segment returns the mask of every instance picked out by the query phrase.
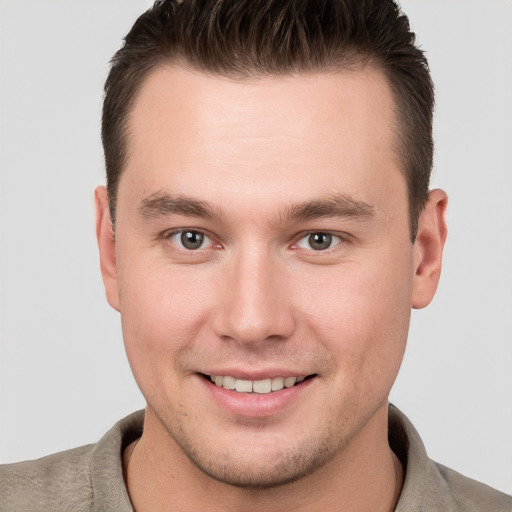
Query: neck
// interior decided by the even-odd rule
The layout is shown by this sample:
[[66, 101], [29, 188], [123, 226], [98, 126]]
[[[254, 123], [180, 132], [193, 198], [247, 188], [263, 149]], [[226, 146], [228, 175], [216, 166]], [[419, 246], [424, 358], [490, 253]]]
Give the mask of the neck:
[[123, 461], [128, 492], [136, 512], [175, 510], [189, 512], [235, 511], [282, 512], [286, 511], [309, 512], [328, 510], [348, 512], [370, 511], [375, 512], [389, 512], [394, 510], [400, 494], [403, 478], [402, 466], [387, 443], [387, 403], [345, 447], [329, 462], [314, 473], [292, 483], [273, 488], [259, 489], [248, 489], [236, 487], [217, 481], [205, 474], [194, 465], [164, 430], [148, 407], [143, 437], [125, 450]]

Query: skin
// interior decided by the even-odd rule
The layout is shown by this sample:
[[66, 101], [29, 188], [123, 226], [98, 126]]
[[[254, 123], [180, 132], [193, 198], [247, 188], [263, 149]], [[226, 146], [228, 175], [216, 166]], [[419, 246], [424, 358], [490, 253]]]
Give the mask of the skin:
[[[125, 459], [128, 491], [136, 510], [329, 510], [393, 510], [401, 484], [401, 469], [387, 442], [387, 399], [404, 354], [411, 308], [424, 308], [432, 299], [438, 283], [446, 231], [444, 216], [447, 198], [441, 190], [433, 191], [421, 216], [416, 243], [410, 241], [406, 186], [393, 145], [393, 97], [384, 76], [374, 68], [334, 74], [314, 74], [236, 81], [168, 64], [153, 71], [143, 84], [131, 114], [127, 165], [119, 183], [115, 240], [110, 222], [106, 189], [96, 190], [97, 228], [102, 272], [108, 301], [121, 315], [126, 350], [135, 378], [147, 402], [144, 434]], [[312, 377], [295, 390], [292, 398], [273, 404], [271, 395], [246, 395], [245, 409], [229, 409], [201, 374], [254, 377], [285, 374]], [[179, 245], [183, 229], [206, 234], [204, 245], [195, 251]], [[330, 233], [333, 242], [326, 250], [315, 250], [309, 242], [311, 233]]]

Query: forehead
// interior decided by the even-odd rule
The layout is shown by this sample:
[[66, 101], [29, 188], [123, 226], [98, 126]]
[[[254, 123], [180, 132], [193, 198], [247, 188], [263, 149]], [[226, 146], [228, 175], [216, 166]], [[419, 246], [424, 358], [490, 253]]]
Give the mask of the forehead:
[[305, 190], [325, 187], [324, 191], [353, 192], [345, 189], [371, 187], [376, 174], [396, 171], [398, 167], [393, 149], [393, 99], [389, 85], [381, 72], [371, 66], [361, 70], [335, 73], [302, 73], [295, 75], [236, 80], [216, 75], [211, 75], [174, 65], [165, 65], [152, 71], [143, 84], [134, 104], [129, 120], [127, 166], [121, 182], [130, 180], [131, 188], [146, 196], [163, 187], [184, 187], [183, 193], [190, 194], [200, 181], [203, 193], [216, 193], [219, 181], [229, 188], [251, 190], [255, 194], [262, 183], [272, 186], [276, 182], [299, 193], [301, 185]]

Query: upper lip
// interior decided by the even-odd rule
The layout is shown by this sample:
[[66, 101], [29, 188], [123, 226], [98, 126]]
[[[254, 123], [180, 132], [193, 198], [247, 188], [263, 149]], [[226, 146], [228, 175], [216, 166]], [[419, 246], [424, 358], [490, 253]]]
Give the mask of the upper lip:
[[236, 379], [254, 381], [270, 379], [278, 377], [288, 378], [289, 377], [305, 377], [312, 374], [312, 372], [308, 372], [279, 369], [270, 369], [254, 371], [255, 370], [246, 371], [238, 369], [214, 369], [212, 370], [207, 370], [198, 372], [208, 376], [230, 376]]

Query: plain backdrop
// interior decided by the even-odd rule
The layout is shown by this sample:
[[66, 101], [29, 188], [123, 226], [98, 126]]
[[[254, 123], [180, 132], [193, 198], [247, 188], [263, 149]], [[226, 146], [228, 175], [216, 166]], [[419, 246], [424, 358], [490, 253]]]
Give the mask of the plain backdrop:
[[[103, 85], [109, 60], [138, 14], [151, 5], [147, 0], [0, 0], [0, 337], [0, 461], [5, 462], [31, 458], [98, 440], [117, 419], [144, 405], [125, 358], [118, 315], [105, 303], [94, 233], [93, 188], [103, 182], [103, 164], [100, 140], [100, 115]], [[410, 0], [401, 2], [428, 57], [437, 90], [435, 170], [432, 185], [444, 188], [450, 195], [448, 219], [450, 229], [441, 284], [436, 298], [429, 308], [413, 313], [408, 350], [391, 398], [409, 416], [421, 434], [431, 457], [461, 472], [512, 494], [512, 29], [512, 2], [508, 0]]]

